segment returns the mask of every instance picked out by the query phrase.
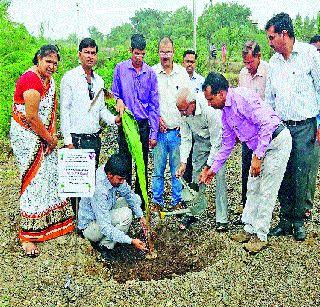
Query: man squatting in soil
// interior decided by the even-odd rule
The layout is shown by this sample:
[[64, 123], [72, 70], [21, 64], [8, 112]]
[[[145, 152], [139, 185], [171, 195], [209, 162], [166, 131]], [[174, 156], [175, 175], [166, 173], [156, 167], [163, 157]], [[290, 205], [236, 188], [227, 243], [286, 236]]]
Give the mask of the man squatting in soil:
[[[178, 92], [177, 99], [177, 107], [182, 117], [182, 121], [180, 127], [181, 138], [180, 153], [180, 165], [176, 175], [181, 177], [186, 169], [187, 159], [191, 150], [192, 150], [192, 163], [193, 167], [192, 178], [193, 183], [197, 183], [200, 172], [204, 168], [210, 168], [213, 162], [215, 156], [221, 145], [222, 126], [221, 119], [221, 111], [212, 108], [208, 106], [206, 101], [202, 92], [195, 94], [188, 89], [184, 88]], [[227, 196], [227, 190], [225, 174], [225, 166], [223, 166], [217, 175], [216, 196], [216, 231], [226, 231], [228, 227], [228, 218], [227, 211], [228, 207]], [[186, 216], [178, 228], [183, 229], [187, 228], [192, 222], [196, 221], [194, 217], [190, 216]], [[192, 139], [195, 141], [192, 149]]]
[[140, 250], [147, 250], [145, 243], [136, 238], [130, 238], [127, 234], [132, 221], [132, 211], [139, 220], [142, 228], [146, 228], [146, 222], [141, 207], [141, 198], [131, 190], [127, 182], [125, 182], [125, 177], [130, 170], [130, 166], [125, 156], [118, 153], [112, 155], [108, 160], [106, 164], [99, 167], [96, 173], [96, 186], [94, 194], [92, 198], [82, 197], [79, 205], [78, 224], [78, 229], [82, 231], [83, 236], [93, 242], [93, 246], [99, 250], [105, 260], [111, 260], [113, 256], [112, 251], [116, 243], [124, 243], [131, 244], [136, 248]]
[[222, 120], [223, 130], [221, 147], [217, 154], [211, 167], [203, 170], [200, 175], [199, 182], [209, 184], [219, 171], [230, 155], [237, 138], [248, 145], [253, 151], [251, 166], [251, 175], [248, 180], [247, 193], [247, 199], [242, 216], [242, 220], [245, 225], [243, 231], [235, 235], [232, 239], [244, 243], [244, 248], [255, 254], [267, 246], [267, 237], [277, 196], [290, 154], [292, 142], [289, 130], [283, 125], [279, 117], [274, 111], [271, 106], [267, 104], [255, 93], [245, 88], [229, 88], [228, 82], [223, 75], [216, 73], [209, 73], [203, 85], [204, 93], [209, 105], [222, 111]]

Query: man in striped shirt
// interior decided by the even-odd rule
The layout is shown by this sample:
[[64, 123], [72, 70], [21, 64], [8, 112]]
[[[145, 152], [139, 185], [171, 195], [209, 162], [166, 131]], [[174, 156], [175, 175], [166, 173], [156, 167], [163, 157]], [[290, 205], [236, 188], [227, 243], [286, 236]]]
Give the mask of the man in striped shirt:
[[299, 241], [305, 240], [306, 234], [304, 227], [304, 220], [305, 212], [309, 205], [308, 194], [315, 182], [310, 179], [310, 174], [318, 165], [316, 157], [316, 147], [320, 141], [320, 129], [316, 119], [319, 115], [320, 108], [317, 100], [320, 93], [320, 56], [315, 47], [309, 44], [296, 42], [292, 21], [288, 14], [280, 13], [269, 20], [265, 27], [270, 46], [277, 52], [270, 58], [265, 96], [266, 100], [281, 118], [289, 129], [292, 137], [292, 150], [282, 184], [278, 194], [281, 207], [279, 225], [270, 231], [270, 235], [279, 236], [293, 233], [295, 239]]

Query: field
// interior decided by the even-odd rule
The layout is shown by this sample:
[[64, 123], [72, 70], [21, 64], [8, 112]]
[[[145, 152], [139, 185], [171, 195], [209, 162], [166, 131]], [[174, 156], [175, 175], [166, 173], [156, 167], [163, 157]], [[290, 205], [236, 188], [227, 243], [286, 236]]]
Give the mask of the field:
[[[18, 202], [19, 178], [8, 143], [2, 143], [0, 170], [1, 195], [0, 202], [0, 247], [1, 261], [0, 288], [0, 303], [4, 306], [202, 306], [302, 306], [317, 306], [320, 302], [319, 292], [320, 284], [319, 262], [320, 257], [319, 226], [319, 188], [317, 192], [312, 221], [307, 224], [308, 238], [304, 243], [296, 243], [292, 237], [270, 239], [270, 247], [255, 256], [248, 255], [239, 244], [230, 240], [230, 234], [235, 232], [240, 228], [233, 225], [228, 233], [217, 233], [214, 229], [214, 185], [208, 187], [207, 194], [211, 204], [205, 217], [190, 230], [182, 233], [177, 228], [178, 221], [174, 219], [166, 220], [158, 229], [157, 249], [159, 257], [155, 260], [147, 260], [129, 246], [115, 249], [120, 253], [115, 263], [103, 263], [99, 255], [91, 246], [88, 241], [72, 234], [39, 245], [42, 254], [36, 259], [25, 258], [16, 236], [19, 221]], [[237, 148], [228, 164], [228, 185], [230, 220], [237, 218], [234, 212], [240, 201], [240, 169], [239, 148]], [[112, 131], [103, 137], [109, 140], [103, 147], [104, 159], [116, 148]], [[273, 224], [277, 222], [277, 209], [274, 215]], [[136, 223], [132, 229], [138, 233], [138, 228]]]

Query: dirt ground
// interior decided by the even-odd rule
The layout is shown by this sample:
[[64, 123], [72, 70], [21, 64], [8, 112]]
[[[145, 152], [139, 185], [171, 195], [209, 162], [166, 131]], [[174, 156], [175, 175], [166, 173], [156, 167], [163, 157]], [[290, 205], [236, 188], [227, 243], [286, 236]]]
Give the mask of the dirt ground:
[[[231, 225], [229, 233], [217, 233], [215, 229], [214, 184], [206, 188], [210, 206], [207, 213], [196, 225], [186, 232], [179, 231], [177, 227], [179, 220], [175, 218], [166, 219], [157, 229], [158, 237], [156, 243], [158, 258], [154, 260], [146, 260], [143, 254], [137, 252], [130, 246], [120, 245], [116, 246], [117, 260], [111, 263], [102, 262], [99, 253], [92, 249], [90, 243], [74, 234], [68, 235], [39, 245], [42, 254], [36, 259], [25, 258], [16, 236], [19, 223], [18, 202], [19, 179], [12, 155], [4, 143], [0, 156], [0, 256], [0, 306], [201, 306], [253, 306], [316, 306], [320, 304], [320, 278], [319, 267], [320, 263], [319, 216], [319, 179], [312, 220], [307, 223], [308, 237], [306, 241], [301, 243], [295, 242], [292, 237], [272, 238], [267, 249], [255, 256], [248, 255], [240, 245], [230, 240], [230, 235], [241, 228]], [[230, 221], [238, 217], [234, 212], [240, 203], [240, 193], [241, 189], [239, 148], [237, 148], [227, 166], [228, 193]], [[116, 148], [104, 143], [103, 151], [105, 156], [110, 155]], [[140, 236], [138, 223], [134, 222], [131, 233]], [[277, 222], [278, 207], [274, 214], [273, 225]], [[108, 142], [113, 137], [107, 135]]]

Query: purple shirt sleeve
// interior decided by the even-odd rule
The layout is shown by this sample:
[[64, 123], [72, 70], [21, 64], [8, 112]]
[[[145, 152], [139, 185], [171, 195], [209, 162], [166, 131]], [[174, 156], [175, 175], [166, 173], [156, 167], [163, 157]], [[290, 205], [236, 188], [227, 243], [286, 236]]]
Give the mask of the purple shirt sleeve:
[[257, 126], [257, 147], [253, 152], [257, 157], [262, 158], [265, 154], [266, 150], [270, 143], [272, 139], [272, 134], [279, 124], [280, 120], [271, 107], [262, 101], [257, 95], [246, 101], [244, 103], [246, 114], [249, 114], [251, 119], [252, 123]]
[[150, 134], [149, 138], [155, 140], [157, 140], [157, 135], [159, 128], [160, 109], [159, 106], [159, 99], [158, 84], [156, 75], [154, 71], [152, 71], [151, 74], [151, 78], [150, 103], [149, 118], [150, 130]]
[[112, 90], [113, 94], [116, 99], [119, 98], [120, 98], [121, 92], [120, 72], [120, 68], [119, 64], [117, 64], [114, 71], [114, 75], [113, 79]]
[[226, 120], [226, 115], [223, 109], [222, 114], [222, 123], [223, 127], [222, 138], [222, 143], [221, 147], [216, 156], [211, 168], [214, 173], [217, 173], [230, 155], [233, 148], [234, 148], [236, 141], [236, 135], [229, 125], [228, 124]]

